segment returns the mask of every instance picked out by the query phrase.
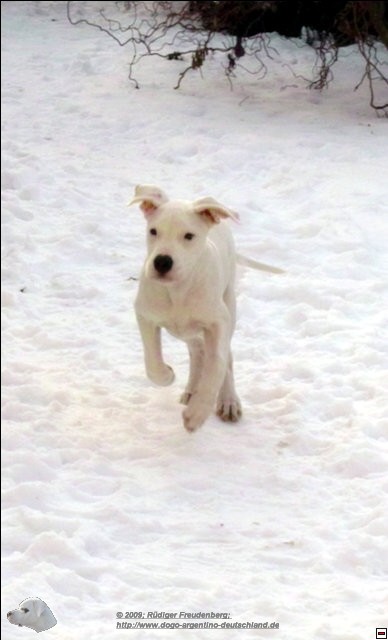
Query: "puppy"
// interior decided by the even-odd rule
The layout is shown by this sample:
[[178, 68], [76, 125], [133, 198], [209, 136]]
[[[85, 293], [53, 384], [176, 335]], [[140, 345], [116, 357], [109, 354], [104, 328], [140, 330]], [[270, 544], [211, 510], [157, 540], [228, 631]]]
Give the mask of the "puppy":
[[187, 406], [183, 412], [183, 424], [190, 433], [199, 428], [215, 408], [221, 420], [235, 422], [241, 418], [241, 405], [234, 386], [231, 340], [235, 326], [235, 296], [234, 285], [236, 257], [232, 235], [225, 220], [237, 220], [237, 215], [210, 196], [193, 201], [172, 200], [158, 187], [145, 185], [136, 187], [135, 195], [130, 204], [139, 203], [147, 222], [147, 242], [148, 252], [141, 275], [135, 306], [136, 315], [143, 343], [146, 373], [153, 382], [162, 386], [171, 384], [174, 379], [174, 371], [163, 359], [161, 341], [161, 328], [187, 343], [190, 359], [189, 380], [180, 401]]
[[29, 598], [20, 603], [19, 608], [11, 611], [7, 613], [7, 618], [11, 624], [30, 628], [38, 632], [44, 631], [49, 629], [56, 625], [57, 621], [48, 606], [39, 598]]

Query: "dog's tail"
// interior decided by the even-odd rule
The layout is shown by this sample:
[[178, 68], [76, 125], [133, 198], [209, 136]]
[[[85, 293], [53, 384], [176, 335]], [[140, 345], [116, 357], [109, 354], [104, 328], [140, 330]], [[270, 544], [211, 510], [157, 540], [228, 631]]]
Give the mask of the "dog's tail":
[[249, 267], [258, 270], [267, 272], [275, 274], [283, 274], [286, 272], [279, 268], [271, 266], [243, 256], [237, 253], [236, 260], [238, 265]]

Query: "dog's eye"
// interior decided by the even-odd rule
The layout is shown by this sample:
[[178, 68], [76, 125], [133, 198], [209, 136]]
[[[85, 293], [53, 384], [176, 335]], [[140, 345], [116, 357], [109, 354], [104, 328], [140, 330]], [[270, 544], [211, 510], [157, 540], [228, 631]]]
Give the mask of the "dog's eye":
[[187, 240], [192, 240], [194, 238], [194, 234], [192, 233], [186, 233], [184, 237]]
[[30, 610], [26, 608], [22, 608], [21, 611], [25, 612], [23, 613], [28, 613], [29, 611]]
[[150, 234], [156, 236], [157, 234], [157, 230], [155, 228], [151, 228], [150, 230]]

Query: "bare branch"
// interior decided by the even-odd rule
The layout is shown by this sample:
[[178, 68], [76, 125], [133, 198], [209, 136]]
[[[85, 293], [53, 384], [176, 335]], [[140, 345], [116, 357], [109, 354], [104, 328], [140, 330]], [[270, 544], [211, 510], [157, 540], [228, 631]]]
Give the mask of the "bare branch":
[[[108, 9], [96, 11], [94, 2], [80, 3], [68, 0], [67, 5], [67, 18], [73, 26], [83, 24], [95, 28], [107, 35], [121, 47], [127, 47], [129, 52], [129, 80], [139, 89], [139, 84], [135, 76], [136, 66], [146, 57], [155, 56], [167, 60], [187, 61], [185, 68], [179, 72], [177, 82], [174, 88], [178, 89], [189, 72], [200, 71], [214, 53], [224, 54], [223, 70], [230, 84], [240, 68], [260, 79], [267, 75], [268, 69], [265, 60], [279, 60], [279, 54], [271, 45], [270, 27], [283, 11], [289, 11], [288, 3], [273, 0], [241, 3], [222, 1], [218, 2], [162, 1], [113, 2], [107, 3]], [[383, 73], [388, 63], [379, 59], [377, 37], [387, 46], [388, 38], [388, 28], [385, 18], [385, 3], [380, 1], [354, 1], [346, 3], [343, 9], [335, 18], [331, 30], [318, 30], [303, 23], [304, 43], [314, 49], [316, 57], [313, 69], [313, 78], [308, 81], [308, 86], [321, 91], [328, 86], [333, 79], [333, 67], [338, 62], [340, 44], [356, 43], [365, 64], [365, 70], [356, 90], [367, 80], [370, 96], [370, 106], [378, 112], [388, 116], [388, 104], [383, 101], [381, 105], [376, 99], [377, 87], [388, 85], [387, 75]], [[305, 3], [299, 2], [300, 20], [305, 20], [300, 7]], [[220, 47], [220, 34], [223, 34], [224, 42]]]

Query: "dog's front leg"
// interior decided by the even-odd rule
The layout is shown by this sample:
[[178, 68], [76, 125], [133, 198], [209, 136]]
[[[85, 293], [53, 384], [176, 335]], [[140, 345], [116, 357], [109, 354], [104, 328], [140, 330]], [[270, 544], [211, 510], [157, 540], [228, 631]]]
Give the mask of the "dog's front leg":
[[175, 377], [174, 371], [171, 367], [164, 363], [162, 354], [161, 339], [161, 332], [160, 327], [156, 325], [140, 314], [137, 314], [137, 319], [143, 343], [145, 366], [147, 375], [151, 381], [160, 386], [167, 386], [171, 384]]
[[190, 358], [190, 368], [189, 379], [184, 392], [180, 399], [180, 403], [187, 405], [189, 402], [191, 397], [196, 391], [202, 375], [204, 355], [204, 345], [201, 337], [197, 337], [187, 341]]
[[212, 411], [219, 391], [225, 376], [228, 363], [228, 359], [230, 339], [230, 334], [229, 327], [217, 323], [204, 330], [204, 355], [202, 371], [202, 376], [199, 382], [196, 390], [191, 397], [186, 408], [183, 413], [183, 419], [185, 428], [189, 431], [193, 431], [199, 428], [205, 421]]

